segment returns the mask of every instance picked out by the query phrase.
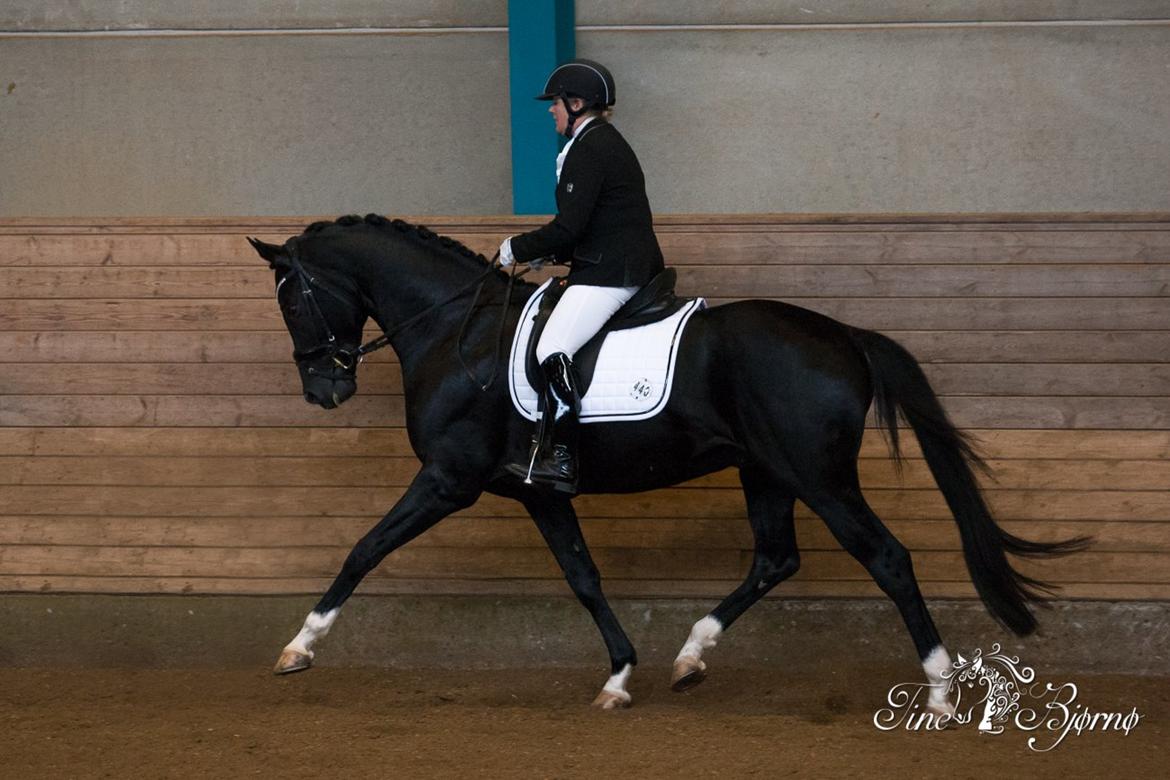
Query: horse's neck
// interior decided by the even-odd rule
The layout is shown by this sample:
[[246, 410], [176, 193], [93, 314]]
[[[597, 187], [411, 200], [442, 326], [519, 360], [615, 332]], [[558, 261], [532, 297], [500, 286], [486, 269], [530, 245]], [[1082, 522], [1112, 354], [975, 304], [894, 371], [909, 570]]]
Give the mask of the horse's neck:
[[[403, 267], [420, 267], [419, 263], [392, 263], [376, 259], [368, 263], [362, 290], [374, 306], [373, 317], [383, 331], [390, 334], [390, 343], [399, 358], [405, 381], [421, 364], [429, 363], [436, 349], [445, 349], [454, 339], [475, 293], [476, 279], [487, 268], [464, 270], [464, 264], [454, 260], [448, 265], [437, 262], [426, 272], [409, 273], [408, 278], [403, 278]], [[484, 299], [497, 300], [500, 294], [495, 289], [500, 283], [489, 275], [484, 291]]]

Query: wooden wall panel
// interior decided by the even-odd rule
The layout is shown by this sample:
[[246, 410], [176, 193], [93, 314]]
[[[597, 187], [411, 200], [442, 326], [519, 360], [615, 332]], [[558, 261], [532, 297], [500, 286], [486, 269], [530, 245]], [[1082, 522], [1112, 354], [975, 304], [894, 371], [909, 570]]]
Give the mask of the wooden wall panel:
[[[311, 219], [116, 221], [101, 223], [19, 219], [0, 222], [0, 590], [156, 593], [315, 593], [325, 588], [350, 546], [398, 497], [418, 467], [404, 432], [400, 373], [393, 355], [380, 353], [361, 369], [358, 396], [333, 413], [303, 403], [288, 340], [271, 295], [271, 275], [243, 240], [245, 234], [282, 242]], [[1087, 532], [1098, 539], [1091, 552], [1058, 562], [1020, 563], [1021, 569], [1058, 582], [1070, 598], [1170, 599], [1170, 268], [1170, 217], [1162, 215], [906, 217], [818, 216], [662, 217], [658, 228], [669, 263], [679, 268], [681, 292], [706, 295], [713, 305], [751, 295], [780, 298], [895, 337], [917, 355], [955, 420], [979, 439], [997, 480], [985, 482], [990, 504], [1010, 532], [1046, 540]], [[610, 592], [615, 595], [721, 597], [749, 566], [751, 542], [735, 473], [728, 471], [644, 496], [581, 497], [576, 505]], [[379, 593], [567, 593], [538, 535], [515, 503], [487, 497], [389, 558], [362, 588]], [[905, 464], [896, 471], [880, 435], [871, 429], [863, 445], [861, 474], [870, 502], [909, 548], [927, 596], [972, 597], [954, 525], [909, 432], [904, 438]], [[881, 595], [803, 506], [797, 514], [803, 569], [776, 594], [822, 597]], [[487, 252], [533, 219], [424, 220], [433, 228]]]
[[[961, 297], [976, 298], [1099, 297], [1159, 297], [1170, 282], [1168, 266], [1145, 264], [1082, 264], [1008, 265], [997, 264], [964, 265], [960, 274], [954, 265], [790, 265], [782, 267], [759, 265], [678, 266], [679, 286], [704, 291], [710, 298], [783, 297], [807, 290], [825, 298], [876, 297]], [[150, 299], [252, 299], [264, 297], [272, 288], [271, 275], [260, 268], [178, 268], [164, 266], [148, 268], [0, 268], [0, 285], [11, 297], [29, 300], [115, 298], [125, 300]]]

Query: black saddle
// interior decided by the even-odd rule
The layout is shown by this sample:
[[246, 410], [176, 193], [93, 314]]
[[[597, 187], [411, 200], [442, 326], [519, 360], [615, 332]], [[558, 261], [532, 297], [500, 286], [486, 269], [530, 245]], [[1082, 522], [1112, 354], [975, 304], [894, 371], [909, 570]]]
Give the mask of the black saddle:
[[[694, 299], [677, 297], [674, 291], [677, 275], [674, 269], [666, 268], [643, 287], [618, 310], [598, 333], [579, 350], [573, 358], [573, 364], [578, 376], [580, 396], [585, 395], [592, 380], [600, 350], [607, 334], [614, 331], [634, 328], [660, 321], [676, 313]], [[532, 387], [541, 391], [545, 381], [535, 356], [536, 346], [552, 312], [567, 287], [563, 278], [553, 282], [544, 292], [526, 348], [526, 376]]]

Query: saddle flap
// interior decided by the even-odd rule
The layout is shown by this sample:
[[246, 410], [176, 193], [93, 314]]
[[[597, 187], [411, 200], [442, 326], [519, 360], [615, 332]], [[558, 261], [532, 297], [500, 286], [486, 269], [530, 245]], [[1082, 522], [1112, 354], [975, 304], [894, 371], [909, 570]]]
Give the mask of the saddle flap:
[[[606, 333], [650, 324], [666, 318], [675, 313], [691, 299], [679, 299], [674, 292], [678, 274], [674, 268], [667, 268], [658, 274], [618, 309], [595, 338], [582, 347], [574, 361], [580, 382], [582, 395], [586, 391], [596, 363], [597, 350], [591, 350], [594, 341], [598, 341], [598, 349]], [[553, 310], [567, 288], [566, 280], [562, 278], [553, 281], [546, 289], [542, 298], [526, 351], [526, 371], [529, 381], [538, 389], [543, 389], [543, 380], [535, 354], [536, 346]]]
[[[671, 317], [696, 299], [677, 297], [674, 290], [678, 274], [674, 269], [668, 268], [658, 274], [629, 299], [610, 319], [572, 358], [582, 396], [586, 395], [593, 378], [601, 348], [608, 333], [649, 325]], [[525, 373], [530, 385], [539, 392], [543, 392], [544, 378], [536, 357], [536, 348], [544, 328], [552, 312], [568, 285], [563, 278], [552, 281], [545, 289], [525, 350]]]

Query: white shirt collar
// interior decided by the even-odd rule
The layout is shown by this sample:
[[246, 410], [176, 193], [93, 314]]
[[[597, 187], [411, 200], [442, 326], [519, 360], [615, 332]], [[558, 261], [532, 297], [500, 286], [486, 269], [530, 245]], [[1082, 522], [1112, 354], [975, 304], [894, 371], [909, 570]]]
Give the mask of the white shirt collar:
[[559, 184], [562, 168], [569, 149], [585, 127], [597, 117], [595, 116], [589, 116], [575, 126], [572, 137], [559, 153], [556, 162], [556, 177]]
[[588, 124], [596, 119], [596, 116], [590, 116], [585, 118], [575, 126], [573, 133], [573, 139], [570, 140], [570, 143], [579, 135]]

